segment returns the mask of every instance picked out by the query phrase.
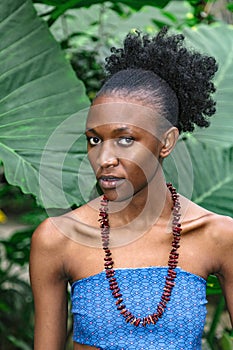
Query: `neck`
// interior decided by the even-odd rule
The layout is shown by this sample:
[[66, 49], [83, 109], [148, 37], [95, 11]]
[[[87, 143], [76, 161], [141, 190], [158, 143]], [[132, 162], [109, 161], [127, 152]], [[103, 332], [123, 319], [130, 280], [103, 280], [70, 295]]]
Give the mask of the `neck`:
[[137, 193], [132, 197], [128, 200], [120, 202], [109, 202], [109, 206], [110, 222], [111, 228], [119, 228], [128, 226], [130, 228], [133, 224], [134, 230], [136, 228], [141, 231], [145, 232], [149, 227], [156, 223], [159, 218], [168, 221], [171, 217], [171, 211], [172, 203], [170, 191], [168, 191], [163, 175], [159, 176], [152, 180], [144, 190]]

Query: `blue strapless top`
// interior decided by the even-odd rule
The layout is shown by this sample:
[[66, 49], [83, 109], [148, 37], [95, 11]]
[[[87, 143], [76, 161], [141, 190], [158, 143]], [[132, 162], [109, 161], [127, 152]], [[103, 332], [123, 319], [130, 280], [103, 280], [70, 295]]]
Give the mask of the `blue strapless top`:
[[[78, 343], [96, 347], [100, 349], [113, 350], [201, 350], [201, 341], [206, 315], [206, 280], [194, 274], [185, 271], [180, 268], [176, 268], [177, 276], [170, 300], [161, 319], [154, 325], [136, 327], [126, 322], [115, 306], [115, 300], [112, 295], [104, 271], [93, 276], [74, 282], [71, 289], [72, 311], [74, 318], [73, 340]], [[155, 312], [163, 291], [168, 267], [147, 267], [145, 268], [125, 268], [115, 269], [117, 281], [123, 296], [126, 307], [137, 317], [141, 318]]]

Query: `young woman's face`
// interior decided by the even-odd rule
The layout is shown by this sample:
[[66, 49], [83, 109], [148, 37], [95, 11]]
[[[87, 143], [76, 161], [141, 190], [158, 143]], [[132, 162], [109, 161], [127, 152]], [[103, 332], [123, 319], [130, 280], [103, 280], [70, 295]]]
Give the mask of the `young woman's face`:
[[122, 99], [106, 97], [102, 96], [97, 98], [90, 110], [87, 121], [86, 132], [88, 147], [88, 156], [95, 173], [100, 186], [109, 200], [115, 200], [119, 201], [128, 199], [136, 194], [145, 193], [149, 184], [156, 175], [160, 166], [160, 152], [163, 145], [160, 141], [160, 136], [158, 130], [158, 120], [159, 118], [153, 110], [142, 106], [130, 103]]

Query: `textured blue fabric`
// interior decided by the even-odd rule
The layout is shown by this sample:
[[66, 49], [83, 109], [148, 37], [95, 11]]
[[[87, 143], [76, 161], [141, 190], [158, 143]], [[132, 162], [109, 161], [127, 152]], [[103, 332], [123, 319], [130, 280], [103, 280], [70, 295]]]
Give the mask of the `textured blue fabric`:
[[[72, 310], [74, 318], [74, 327], [73, 340], [79, 343], [94, 346], [100, 349], [113, 350], [179, 350], [201, 350], [201, 339], [206, 317], [206, 281], [202, 278], [176, 267], [177, 274], [176, 283], [169, 302], [162, 318], [154, 325], [136, 327], [126, 323], [115, 306], [115, 300], [112, 295], [104, 271], [96, 275], [74, 282], [72, 286]], [[163, 291], [168, 267], [148, 267], [146, 268], [135, 268], [116, 269], [116, 277], [127, 308], [137, 317], [143, 317], [155, 312]]]

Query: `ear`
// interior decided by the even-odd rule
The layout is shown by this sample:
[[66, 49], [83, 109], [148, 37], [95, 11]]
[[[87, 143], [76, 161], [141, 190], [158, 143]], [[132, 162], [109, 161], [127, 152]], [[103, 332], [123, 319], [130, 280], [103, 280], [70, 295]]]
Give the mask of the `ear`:
[[172, 127], [169, 129], [163, 134], [162, 139], [161, 141], [162, 145], [160, 152], [160, 156], [161, 158], [165, 158], [171, 153], [175, 146], [179, 136], [179, 132], [177, 128], [176, 127]]

